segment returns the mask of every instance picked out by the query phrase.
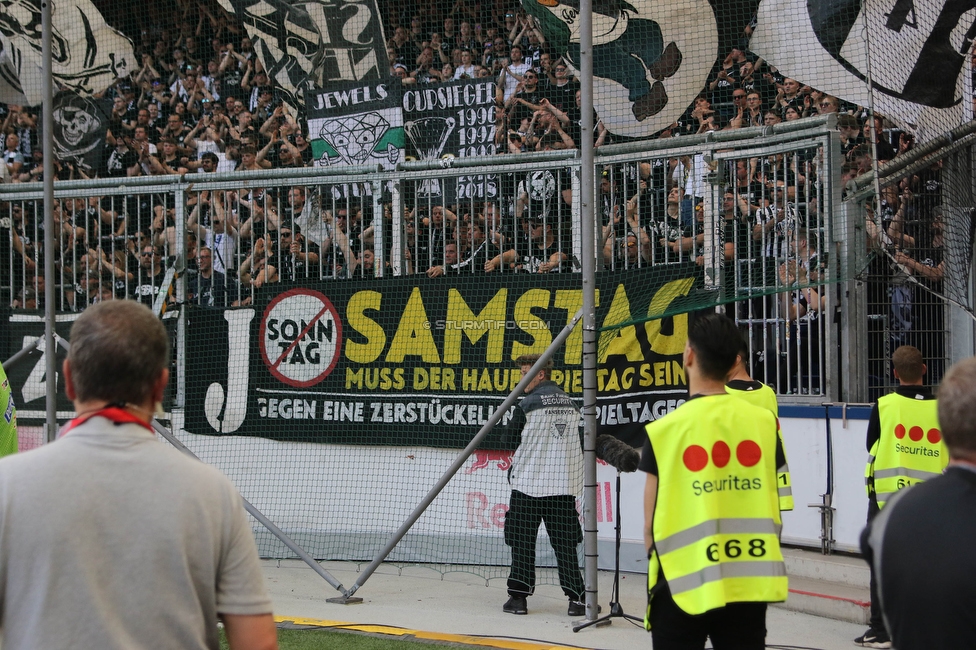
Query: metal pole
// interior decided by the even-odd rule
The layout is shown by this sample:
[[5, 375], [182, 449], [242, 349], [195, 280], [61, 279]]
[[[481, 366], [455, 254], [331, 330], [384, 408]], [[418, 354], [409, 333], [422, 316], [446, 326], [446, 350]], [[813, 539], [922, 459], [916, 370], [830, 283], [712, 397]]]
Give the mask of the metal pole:
[[[277, 537], [302, 560], [338, 591], [343, 591], [343, 586], [334, 577], [303, 549], [246, 499], [242, 496], [242, 500], [245, 510]], [[173, 433], [154, 418], [152, 424], [155, 431], [181, 452], [195, 459], [200, 460], [195, 454], [176, 438]]]
[[581, 267], [583, 298], [583, 326], [582, 339], [584, 444], [584, 580], [586, 591], [586, 619], [593, 622], [598, 616], [598, 549], [596, 507], [597, 474], [596, 469], [596, 382], [597, 344], [595, 299], [596, 245], [594, 200], [595, 196], [593, 78], [592, 37], [592, 0], [580, 0], [580, 48], [581, 136], [580, 151], [581, 155], [580, 214], [582, 254]]
[[46, 431], [48, 443], [54, 441], [57, 434], [56, 408], [57, 388], [57, 359], [54, 335], [55, 311], [54, 253], [55, 247], [53, 214], [54, 184], [53, 104], [51, 10], [51, 0], [42, 0], [42, 54], [43, 64], [42, 97], [43, 202], [44, 228], [45, 326], [46, 376]]
[[[272, 522], [252, 504], [241, 495], [245, 510], [277, 537], [290, 549], [338, 591], [343, 591], [343, 586], [334, 577], [285, 533]], [[181, 452], [199, 461], [204, 462], [181, 442], [176, 437], [171, 431], [165, 427], [154, 417], [151, 423], [155, 431]], [[70, 350], [70, 343], [58, 336], [58, 342], [66, 351]]]
[[329, 602], [347, 603], [356, 602], [362, 599], [349, 599], [366, 581], [392, 551], [413, 525], [461, 467], [507, 410], [515, 403], [524, 388], [543, 367], [556, 350], [563, 345], [571, 332], [584, 315], [582, 307], [557, 336], [515, 388], [495, 411], [475, 436], [425, 496], [374, 559], [363, 571], [343, 597], [330, 599]]
[[13, 355], [7, 360], [3, 362], [2, 366], [5, 372], [7, 371], [19, 363], [24, 358], [27, 356], [39, 346], [41, 339], [37, 339]]

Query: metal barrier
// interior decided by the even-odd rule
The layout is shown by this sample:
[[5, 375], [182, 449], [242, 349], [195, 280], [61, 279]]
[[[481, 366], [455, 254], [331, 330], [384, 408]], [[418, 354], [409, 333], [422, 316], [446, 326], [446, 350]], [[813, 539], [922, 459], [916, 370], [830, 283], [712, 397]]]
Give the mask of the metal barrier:
[[583, 251], [579, 225], [581, 173], [596, 175], [596, 258], [607, 272], [638, 267], [664, 273], [672, 262], [697, 261], [707, 288], [737, 301], [725, 307], [748, 334], [752, 375], [799, 402], [844, 401], [857, 371], [838, 361], [852, 344], [854, 324], [834, 325], [850, 300], [867, 302], [840, 290], [853, 261], [857, 229], [841, 201], [839, 140], [829, 116], [781, 125], [602, 147], [593, 170], [583, 170], [575, 151], [409, 162], [392, 172], [366, 168], [278, 170], [232, 174], [139, 177], [58, 183], [54, 218], [58, 224], [55, 278], [39, 276], [41, 184], [0, 186], [0, 222], [10, 233], [0, 268], [1, 297], [15, 308], [39, 308], [44, 281], [56, 283], [59, 311], [77, 311], [97, 300], [124, 297], [141, 300], [161, 311], [187, 303], [220, 306], [247, 304], [262, 284], [324, 278], [381, 277], [423, 273], [431, 277], [460, 273], [579, 272]]

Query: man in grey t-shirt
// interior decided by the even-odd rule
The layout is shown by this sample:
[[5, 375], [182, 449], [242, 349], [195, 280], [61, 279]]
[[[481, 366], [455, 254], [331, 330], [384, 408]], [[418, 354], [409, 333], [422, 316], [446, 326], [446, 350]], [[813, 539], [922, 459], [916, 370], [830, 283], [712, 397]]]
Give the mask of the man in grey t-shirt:
[[3, 650], [26, 648], [173, 649], [218, 649], [217, 622], [222, 619], [231, 649], [277, 649], [276, 630], [254, 541], [237, 490], [219, 471], [158, 442], [149, 423], [168, 381], [168, 337], [164, 328], [147, 307], [132, 301], [107, 301], [87, 309], [71, 328], [71, 350], [63, 367], [67, 395], [73, 402], [78, 416], [62, 430], [58, 442], [0, 460], [0, 622]]

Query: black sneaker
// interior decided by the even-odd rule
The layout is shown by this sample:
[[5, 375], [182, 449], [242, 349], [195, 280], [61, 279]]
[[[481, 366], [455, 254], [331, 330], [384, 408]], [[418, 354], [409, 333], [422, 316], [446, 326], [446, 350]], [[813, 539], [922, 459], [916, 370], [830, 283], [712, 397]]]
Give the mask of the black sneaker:
[[511, 596], [503, 606], [503, 612], [518, 615], [527, 615], [527, 601], [525, 597]]
[[873, 628], [869, 628], [862, 636], [854, 640], [855, 645], [863, 647], [871, 648], [888, 649], [893, 647], [888, 633], [884, 630], [877, 630]]
[[[572, 617], [576, 617], [585, 616], [586, 612], [585, 607], [585, 602], [573, 600], [569, 600], [568, 615]], [[597, 605], [597, 613], [602, 612], [602, 606]]]

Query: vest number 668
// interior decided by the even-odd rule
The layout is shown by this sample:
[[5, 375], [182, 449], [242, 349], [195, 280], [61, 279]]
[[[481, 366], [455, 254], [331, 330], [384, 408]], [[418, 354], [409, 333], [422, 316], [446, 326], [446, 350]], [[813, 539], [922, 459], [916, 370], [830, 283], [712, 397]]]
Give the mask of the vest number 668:
[[[765, 544], [765, 540], [760, 538], [755, 538], [747, 540], [747, 547], [742, 546], [742, 540], [733, 538], [726, 541], [722, 549], [725, 557], [732, 559], [738, 558], [745, 551], [750, 557], [763, 557], [766, 553]], [[709, 561], [714, 562], [720, 561], [720, 548], [718, 543], [711, 543], [706, 549], [706, 554]]]

